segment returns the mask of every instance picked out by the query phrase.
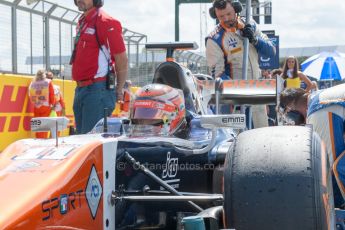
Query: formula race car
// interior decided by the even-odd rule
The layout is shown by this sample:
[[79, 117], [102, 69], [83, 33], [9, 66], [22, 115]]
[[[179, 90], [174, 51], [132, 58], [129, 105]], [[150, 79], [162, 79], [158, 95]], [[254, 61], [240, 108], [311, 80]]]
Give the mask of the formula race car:
[[[216, 82], [205, 76], [192, 74], [190, 70], [173, 61], [167, 61], [158, 66], [155, 72], [152, 85], [146, 86], [139, 90], [144, 96], [134, 100], [130, 118], [108, 118], [101, 120], [89, 134], [50, 139], [25, 139], [13, 143], [0, 154], [0, 229], [223, 229], [227, 228], [243, 230], [256, 229], [308, 229], [313, 230], [336, 229], [331, 178], [329, 163], [319, 137], [309, 127], [293, 126], [260, 128], [245, 131], [245, 114], [211, 115], [209, 106], [215, 104], [218, 109], [220, 104], [267, 104], [275, 102], [275, 82], [271, 80], [232, 81]], [[180, 114], [175, 111], [186, 110], [186, 122], [178, 135], [170, 135], [171, 130], [164, 128], [166, 124], [172, 125], [163, 118], [160, 123], [140, 123], [139, 114], [152, 112], [153, 107], [155, 117], [161, 110], [174, 112], [173, 120]], [[179, 102], [177, 109], [158, 100], [146, 102], [147, 96], [156, 86], [169, 92], [180, 92], [184, 101]], [[44, 131], [48, 129], [55, 133], [67, 125], [66, 117], [53, 118], [33, 118], [31, 130]], [[147, 44], [147, 48], [167, 48], [167, 57], [171, 58], [173, 51], [180, 48], [194, 48], [194, 43], [162, 43], [158, 44]]]

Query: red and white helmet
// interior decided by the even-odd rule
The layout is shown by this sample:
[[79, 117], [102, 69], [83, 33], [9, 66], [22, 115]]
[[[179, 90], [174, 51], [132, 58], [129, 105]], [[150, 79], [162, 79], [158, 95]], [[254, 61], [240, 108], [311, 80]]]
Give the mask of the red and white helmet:
[[130, 117], [133, 125], [149, 125], [160, 126], [168, 131], [169, 135], [174, 134], [185, 120], [185, 108], [184, 97], [182, 91], [163, 84], [150, 84], [143, 87], [136, 92], [134, 101], [133, 102]]

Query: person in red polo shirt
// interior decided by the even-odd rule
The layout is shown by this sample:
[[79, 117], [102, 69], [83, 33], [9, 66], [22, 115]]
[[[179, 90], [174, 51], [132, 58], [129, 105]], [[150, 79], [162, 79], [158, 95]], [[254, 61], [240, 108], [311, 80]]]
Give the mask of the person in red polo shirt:
[[[72, 78], [77, 82], [73, 107], [77, 134], [83, 134], [89, 132], [98, 121], [104, 116], [105, 108], [107, 108], [107, 116], [110, 116], [114, 110], [116, 101], [122, 102], [123, 92], [122, 92], [125, 81], [127, 77], [127, 71], [128, 61], [124, 41], [122, 34], [122, 27], [120, 22], [110, 16], [100, 9], [103, 5], [103, 0], [73, 0], [80, 11], [84, 12], [79, 19], [76, 31], [76, 35], [74, 49], [71, 59], [72, 69]], [[107, 76], [116, 74], [116, 86], [112, 87], [107, 78]]]

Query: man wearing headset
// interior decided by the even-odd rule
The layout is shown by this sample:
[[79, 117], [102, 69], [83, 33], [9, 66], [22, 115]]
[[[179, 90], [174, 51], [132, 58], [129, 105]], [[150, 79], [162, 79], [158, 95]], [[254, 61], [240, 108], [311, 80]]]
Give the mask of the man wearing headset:
[[[127, 69], [128, 61], [124, 41], [122, 34], [122, 27], [120, 22], [108, 15], [100, 9], [103, 5], [103, 0], [74, 0], [75, 4], [83, 13], [79, 19], [76, 31], [76, 36], [74, 44], [74, 50], [71, 59], [73, 80], [77, 82], [73, 107], [75, 118], [77, 133], [81, 134], [89, 132], [93, 127], [104, 115], [105, 108], [107, 108], [107, 116], [111, 115], [115, 107], [116, 100], [122, 101], [123, 94], [122, 90], [127, 76]], [[116, 76], [116, 88], [114, 82], [114, 73]]]
[[[235, 80], [242, 79], [243, 58], [244, 46], [244, 37], [248, 38], [250, 43], [249, 47], [248, 74], [248, 79], [259, 79], [261, 75], [258, 60], [258, 53], [266, 57], [273, 57], [275, 54], [275, 49], [274, 47], [265, 34], [258, 30], [256, 23], [252, 20], [249, 24], [246, 25], [243, 19], [239, 17], [242, 7], [241, 3], [236, 0], [214, 0], [212, 7], [209, 9], [211, 18], [218, 19], [219, 23], [206, 39], [206, 51], [207, 63], [212, 75], [216, 78], [220, 77], [224, 80], [234, 79]], [[256, 128], [268, 126], [268, 119], [265, 106], [259, 105], [261, 106], [253, 106], [253, 119], [254, 127]]]

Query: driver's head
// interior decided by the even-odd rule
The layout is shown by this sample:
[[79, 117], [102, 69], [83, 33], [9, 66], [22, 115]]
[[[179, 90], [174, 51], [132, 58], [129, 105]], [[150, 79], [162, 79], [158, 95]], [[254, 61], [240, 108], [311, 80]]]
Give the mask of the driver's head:
[[178, 90], [169, 86], [160, 84], [150, 84], [143, 87], [136, 92], [131, 111], [130, 116], [131, 121], [133, 125], [148, 125], [159, 126], [163, 127], [167, 129], [169, 135], [173, 135], [181, 126], [185, 121], [185, 107], [183, 94], [181, 90]]
[[306, 118], [307, 111], [308, 95], [309, 95], [304, 89], [300, 88], [288, 88], [290, 89], [285, 89], [280, 95], [279, 109], [283, 111], [285, 114], [290, 112], [293, 111], [296, 113], [300, 113], [301, 114]]

